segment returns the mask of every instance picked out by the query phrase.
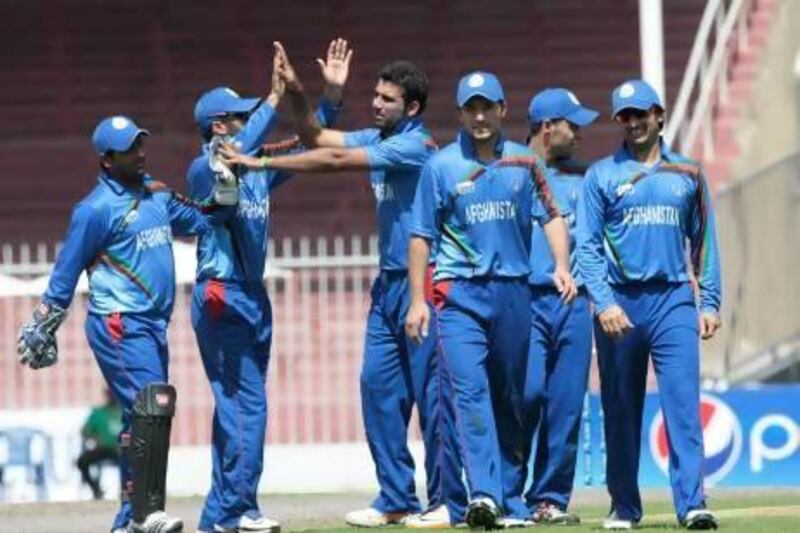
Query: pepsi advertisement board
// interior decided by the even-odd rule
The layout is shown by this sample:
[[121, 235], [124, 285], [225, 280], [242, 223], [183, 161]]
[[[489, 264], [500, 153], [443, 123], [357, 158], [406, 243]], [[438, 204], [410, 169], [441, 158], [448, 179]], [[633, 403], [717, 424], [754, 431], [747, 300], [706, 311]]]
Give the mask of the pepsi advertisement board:
[[[730, 390], [722, 393], [702, 392], [701, 397], [701, 416], [705, 453], [705, 486], [745, 487], [768, 486], [800, 486], [800, 386], [766, 386], [758, 388]], [[639, 479], [641, 487], [665, 487], [668, 482], [668, 450], [663, 418], [657, 393], [649, 393], [646, 398], [644, 408]], [[580, 438], [575, 486], [596, 486], [605, 484], [605, 445], [603, 437], [603, 417], [598, 394], [587, 395]]]

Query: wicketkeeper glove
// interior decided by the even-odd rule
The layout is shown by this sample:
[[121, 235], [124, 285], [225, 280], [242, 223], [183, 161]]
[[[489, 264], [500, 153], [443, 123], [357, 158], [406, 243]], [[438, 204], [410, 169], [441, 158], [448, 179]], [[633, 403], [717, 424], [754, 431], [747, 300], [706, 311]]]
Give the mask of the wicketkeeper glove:
[[238, 184], [238, 179], [234, 172], [227, 166], [217, 154], [217, 150], [218, 146], [221, 141], [220, 137], [215, 137], [211, 144], [210, 151], [209, 164], [215, 176], [212, 192], [212, 196], [214, 200], [218, 205], [227, 206], [232, 206], [237, 204], [239, 191]]
[[57, 360], [58, 348], [55, 333], [57, 329], [64, 320], [67, 314], [66, 310], [55, 304], [49, 304], [42, 302], [34, 312], [32, 320], [23, 326], [20, 331], [17, 348], [20, 363], [29, 365], [31, 369], [38, 369], [53, 365]]

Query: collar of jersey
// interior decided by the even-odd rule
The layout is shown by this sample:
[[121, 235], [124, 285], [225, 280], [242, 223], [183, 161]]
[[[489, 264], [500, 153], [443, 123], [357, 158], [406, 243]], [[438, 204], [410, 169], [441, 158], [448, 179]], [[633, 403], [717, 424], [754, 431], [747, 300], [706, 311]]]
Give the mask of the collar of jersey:
[[[135, 194], [140, 193], [143, 189], [138, 188], [136, 189], [128, 187], [116, 180], [110, 175], [102, 170], [98, 177], [98, 181], [106, 185], [111, 191], [113, 193], [119, 196], [127, 194]], [[144, 176], [143, 184], [154, 179], [148, 174]]]
[[[462, 149], [462, 153], [468, 158], [485, 165], [486, 163], [478, 159], [477, 154], [475, 151], [471, 138], [467, 132], [461, 129], [458, 134], [458, 141]], [[495, 159], [500, 159], [502, 156], [506, 138], [501, 132], [495, 145], [494, 150]]]
[[[623, 141], [623, 143], [615, 154], [614, 160], [618, 163], [623, 163], [627, 161], [632, 161], [638, 164], [644, 168], [644, 165], [639, 164], [634, 155], [628, 149]], [[668, 163], [676, 162], [677, 158], [676, 159], [677, 154], [675, 153], [667, 146], [662, 137], [659, 140], [661, 156], [661, 161]], [[658, 168], [659, 164], [653, 165], [652, 169]]]
[[398, 123], [389, 133], [385, 134], [381, 131], [381, 137], [385, 139], [392, 136], [422, 128], [422, 122], [420, 118], [416, 117], [413, 118], [405, 119]]

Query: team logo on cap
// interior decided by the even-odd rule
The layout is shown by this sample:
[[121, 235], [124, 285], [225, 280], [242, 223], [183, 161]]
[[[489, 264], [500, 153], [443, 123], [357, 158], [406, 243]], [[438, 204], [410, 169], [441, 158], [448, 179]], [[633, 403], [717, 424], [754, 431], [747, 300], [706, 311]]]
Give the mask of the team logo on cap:
[[[712, 486], [724, 478], [734, 467], [742, 452], [742, 430], [738, 418], [731, 408], [720, 399], [710, 395], [701, 394], [700, 403], [700, 414], [704, 445], [704, 462], [703, 466], [705, 485]], [[667, 442], [667, 432], [662, 412], [658, 411], [651, 424], [649, 434], [650, 449], [654, 460], [663, 473], [668, 474], [669, 460], [669, 452]]]
[[129, 120], [124, 117], [120, 116], [116, 116], [111, 119], [111, 124], [114, 129], [120, 130], [124, 129], [129, 126], [130, 123]]
[[576, 105], [580, 105], [580, 103], [576, 96], [570, 91], [567, 91], [567, 94], [570, 100]]
[[620, 88], [619, 92], [619, 96], [623, 98], [628, 98], [634, 95], [635, 91], [634, 86], [630, 83], [624, 83]]
[[467, 82], [469, 87], [474, 88], [482, 86], [484, 84], [485, 80], [483, 75], [478, 73], [474, 73], [476, 74], [471, 75]]

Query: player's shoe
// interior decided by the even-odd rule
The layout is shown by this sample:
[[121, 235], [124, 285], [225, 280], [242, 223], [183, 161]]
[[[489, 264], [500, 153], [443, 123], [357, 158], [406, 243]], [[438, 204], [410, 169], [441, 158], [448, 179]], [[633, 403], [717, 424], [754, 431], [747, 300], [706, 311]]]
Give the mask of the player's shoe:
[[345, 522], [349, 525], [357, 527], [364, 527], [368, 528], [377, 527], [382, 527], [390, 525], [403, 525], [412, 514], [407, 512], [398, 512], [384, 513], [372, 507], [369, 507], [364, 509], [353, 511], [349, 513], [345, 516]]
[[183, 523], [181, 519], [167, 515], [164, 511], [155, 511], [147, 516], [142, 524], [131, 522], [128, 529], [129, 533], [181, 533], [183, 530]]
[[446, 505], [443, 504], [435, 508], [420, 514], [412, 515], [405, 520], [405, 527], [415, 529], [446, 529], [451, 527], [449, 511]]
[[498, 528], [498, 521], [500, 517], [500, 512], [497, 506], [491, 498], [485, 497], [480, 497], [469, 502], [466, 513], [466, 523], [470, 528], [485, 529], [493, 529]]
[[240, 518], [238, 527], [232, 528], [228, 528], [218, 525], [214, 526], [214, 533], [280, 533], [281, 529], [280, 523], [276, 520], [263, 516], [255, 520], [245, 515]]
[[499, 529], [511, 529], [532, 527], [536, 524], [532, 520], [512, 517], [503, 517], [498, 519], [497, 519], [495, 527]]
[[575, 525], [580, 524], [580, 518], [576, 515], [562, 509], [554, 503], [543, 501], [538, 504], [531, 517], [534, 522], [538, 524], [557, 525]]
[[688, 512], [682, 523], [685, 528], [691, 530], [704, 530], [717, 529], [719, 525], [719, 522], [716, 516], [708, 509], [695, 509]]
[[603, 522], [603, 529], [608, 530], [629, 530], [634, 528], [638, 522], [630, 519], [625, 519], [621, 518], [617, 515], [616, 510], [612, 510]]

